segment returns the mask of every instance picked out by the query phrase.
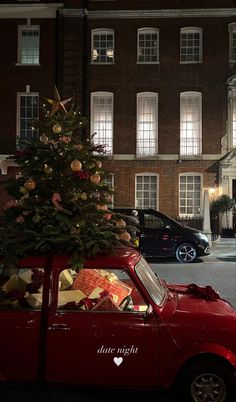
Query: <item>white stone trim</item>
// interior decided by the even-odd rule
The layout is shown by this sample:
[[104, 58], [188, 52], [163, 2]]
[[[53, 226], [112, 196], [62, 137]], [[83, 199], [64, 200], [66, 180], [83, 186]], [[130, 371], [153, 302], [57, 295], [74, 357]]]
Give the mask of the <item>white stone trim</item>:
[[139, 157], [139, 158], [134, 154], [113, 154], [110, 158], [110, 159], [119, 160], [130, 160], [145, 161], [150, 160], [148, 161], [169, 160], [177, 160], [181, 162], [184, 161], [196, 161], [200, 160], [202, 161], [207, 160], [211, 160], [215, 161], [219, 160], [222, 156], [222, 154], [204, 154], [199, 157], [182, 157], [178, 154], [159, 154], [155, 156], [145, 157]]
[[0, 174], [5, 175], [8, 173], [8, 167], [15, 167], [19, 166], [17, 164], [14, 160], [8, 159], [7, 158], [11, 155], [0, 155]]
[[[236, 8], [208, 8], [206, 9], [171, 9], [149, 10], [107, 10], [105, 11], [101, 10], [97, 11], [88, 11], [88, 19], [126, 19], [149, 18], [181, 18], [204, 17], [236, 17]], [[62, 10], [62, 13], [70, 11], [73, 15], [73, 9], [69, 10]]]
[[57, 10], [63, 7], [63, 3], [49, 3], [45, 4], [44, 2], [39, 4], [11, 4], [6, 6], [5, 4], [0, 5], [0, 19], [15, 19], [42, 18], [56, 18]]

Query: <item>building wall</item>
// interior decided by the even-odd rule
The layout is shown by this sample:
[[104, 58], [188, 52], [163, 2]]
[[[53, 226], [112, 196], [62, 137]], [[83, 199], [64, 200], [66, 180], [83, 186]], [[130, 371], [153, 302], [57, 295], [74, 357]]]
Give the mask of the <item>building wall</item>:
[[[0, 210], [9, 198], [4, 190], [5, 184], [8, 178], [13, 177], [16, 173], [16, 169], [10, 165], [13, 163], [6, 158], [15, 152], [16, 148], [17, 116], [17, 92], [26, 92], [27, 84], [30, 92], [37, 92], [41, 96], [51, 98], [54, 92], [54, 88], [57, 78], [56, 70], [57, 66], [56, 61], [57, 25], [56, 18], [56, 5], [45, 6], [39, 11], [36, 10], [39, 4], [35, 5], [29, 4], [25, 5], [18, 2], [11, 2], [11, 5], [5, 2], [0, 2], [0, 46], [2, 55], [1, 62], [1, 79], [0, 124]], [[30, 21], [31, 25], [40, 25], [40, 65], [17, 65], [18, 37], [18, 25], [25, 25]]]

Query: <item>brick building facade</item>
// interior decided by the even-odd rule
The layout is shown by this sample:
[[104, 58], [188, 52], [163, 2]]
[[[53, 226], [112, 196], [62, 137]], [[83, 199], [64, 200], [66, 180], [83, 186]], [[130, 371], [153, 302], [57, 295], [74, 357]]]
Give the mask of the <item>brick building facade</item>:
[[[78, 98], [83, 114], [88, 116], [90, 124], [86, 134], [95, 134], [95, 141], [105, 144], [109, 155], [106, 166], [112, 172], [111, 179], [115, 188], [114, 206], [153, 207], [174, 217], [203, 216], [203, 189], [215, 189], [214, 197], [223, 193], [235, 198], [236, 165], [236, 2], [231, 0], [216, 0], [213, 8], [211, 0], [167, 0], [163, 1], [139, 0], [92, 0], [88, 1], [68, 0], [63, 3], [27, 2], [27, 10], [32, 9], [33, 15], [23, 18], [24, 10], [20, 19], [16, 15], [8, 21], [0, 12], [0, 28], [3, 33], [11, 23], [11, 50], [2, 67], [4, 77], [0, 123], [0, 166], [2, 170], [0, 180], [4, 181], [11, 171], [5, 156], [13, 150], [19, 124], [17, 114], [17, 92], [36, 92], [43, 96], [49, 96], [55, 82], [64, 98], [74, 95]], [[40, 26], [40, 66], [16, 66], [18, 25], [30, 22]], [[46, 14], [39, 19], [35, 14], [35, 9], [41, 6]], [[14, 6], [23, 9], [25, 3], [18, 0]], [[4, 42], [2, 48], [9, 45]]]

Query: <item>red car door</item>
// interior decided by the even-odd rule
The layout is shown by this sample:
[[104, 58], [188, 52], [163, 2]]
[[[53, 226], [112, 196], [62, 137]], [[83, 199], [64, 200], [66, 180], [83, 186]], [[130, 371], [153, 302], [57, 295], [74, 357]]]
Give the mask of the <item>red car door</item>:
[[137, 289], [133, 288], [131, 295], [135, 299], [133, 303], [140, 303], [131, 311], [122, 310], [112, 311], [102, 311], [94, 310], [84, 311], [78, 310], [70, 311], [70, 304], [65, 307], [51, 307], [48, 319], [47, 348], [46, 377], [47, 381], [66, 383], [73, 383], [91, 385], [132, 386], [153, 386], [158, 384], [158, 339], [159, 325], [157, 316], [147, 316], [145, 311], [137, 311], [140, 309], [144, 310], [148, 307], [141, 297], [137, 297]]
[[[40, 335], [42, 319], [42, 302], [43, 296], [42, 289], [42, 285], [44, 274], [43, 268], [37, 271], [33, 269], [25, 268], [14, 271], [5, 269], [0, 270], [1, 291], [0, 294], [0, 320], [1, 324], [0, 337], [0, 380], [37, 380], [39, 375], [40, 359], [41, 358], [40, 347], [41, 338]], [[36, 299], [41, 302], [34, 303]]]

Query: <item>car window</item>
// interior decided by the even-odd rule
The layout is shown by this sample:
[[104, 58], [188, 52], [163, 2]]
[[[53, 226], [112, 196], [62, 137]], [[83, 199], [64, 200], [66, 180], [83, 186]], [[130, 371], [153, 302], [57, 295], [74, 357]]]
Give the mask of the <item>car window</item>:
[[160, 280], [154, 273], [145, 259], [144, 260], [143, 256], [135, 268], [135, 271], [154, 302], [158, 305], [160, 305], [163, 303], [166, 293], [166, 289], [165, 287]]
[[163, 219], [153, 215], [149, 214], [144, 214], [144, 226], [145, 228], [154, 229], [158, 229], [162, 228], [166, 226], [166, 221]]
[[148, 307], [144, 300], [137, 289], [133, 281], [125, 271], [120, 269], [94, 269], [84, 268], [77, 273], [74, 271], [68, 269], [64, 270], [60, 273], [59, 280], [57, 310], [69, 310], [101, 312], [142, 312], [146, 311]]
[[0, 310], [25, 309], [33, 309], [40, 310], [42, 306], [42, 298], [43, 286], [44, 270], [41, 266], [37, 268], [7, 269], [8, 268], [0, 269]]

